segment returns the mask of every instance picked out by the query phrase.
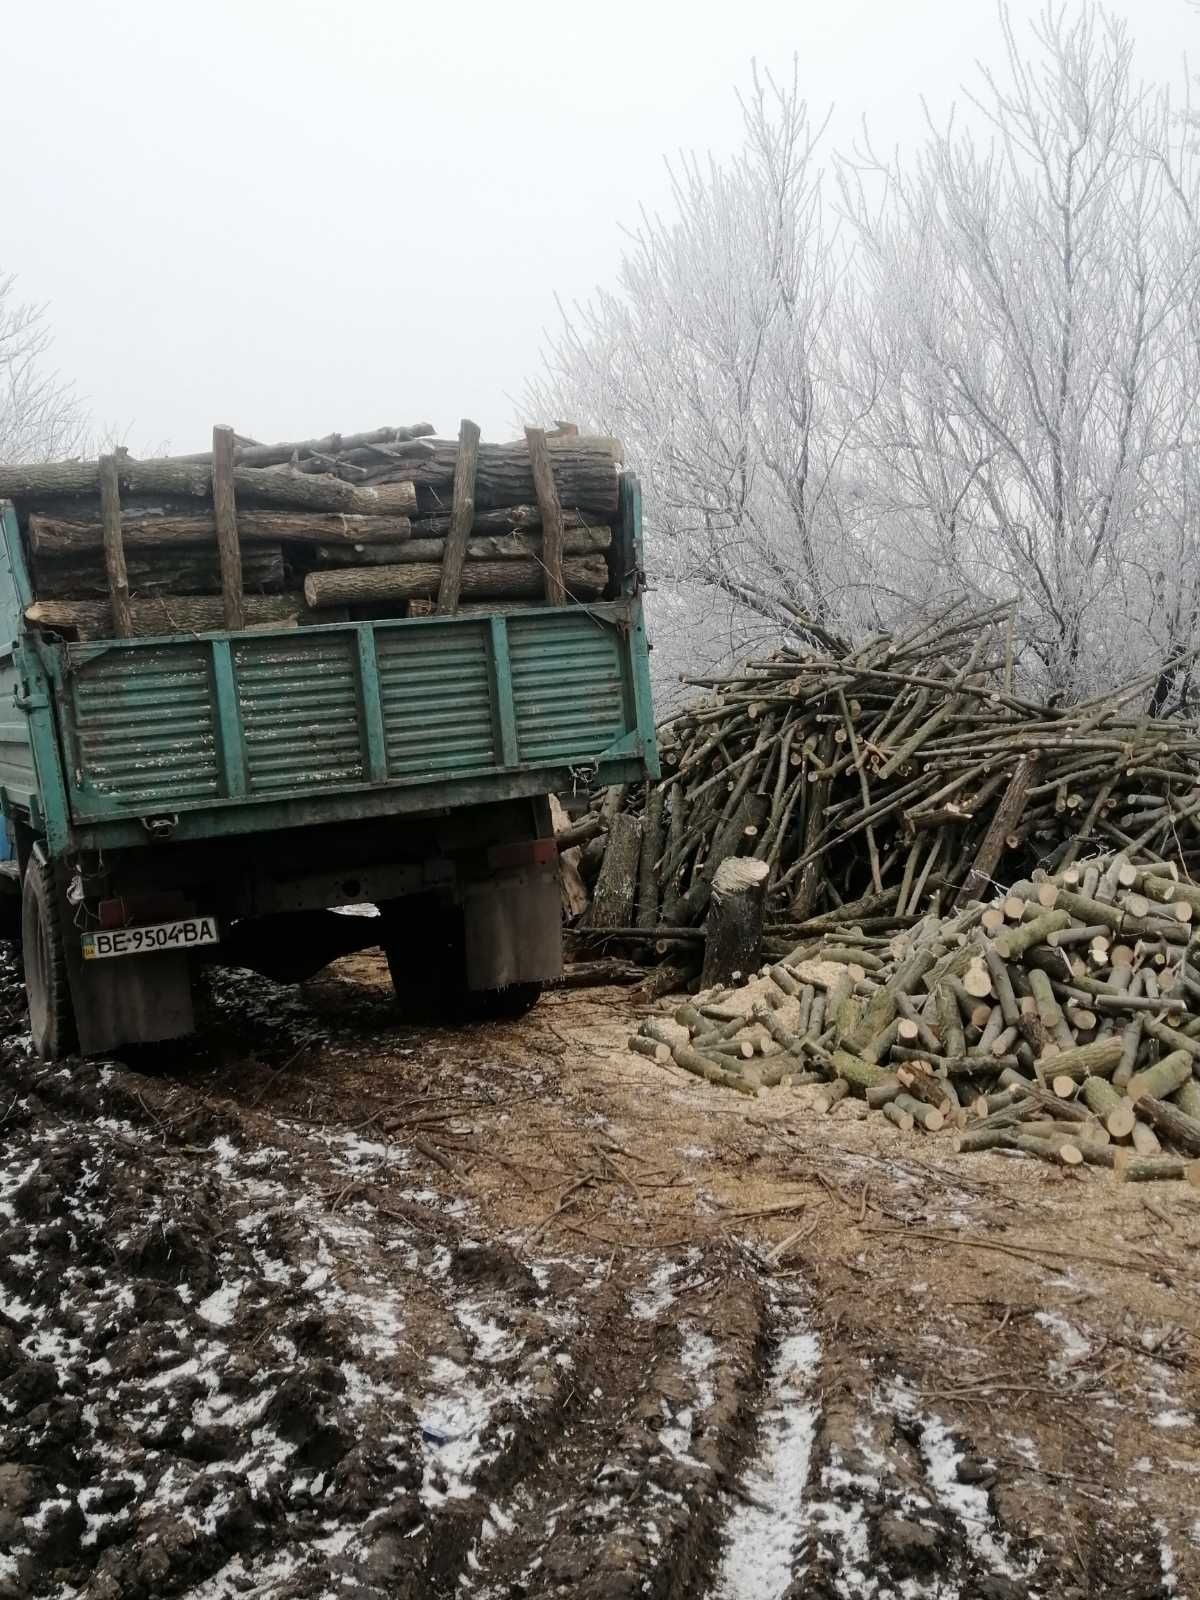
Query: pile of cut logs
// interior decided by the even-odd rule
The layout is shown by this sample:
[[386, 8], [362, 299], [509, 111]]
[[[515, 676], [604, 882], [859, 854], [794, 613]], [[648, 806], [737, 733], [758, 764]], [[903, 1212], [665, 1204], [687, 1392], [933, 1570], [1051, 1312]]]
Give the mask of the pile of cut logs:
[[848, 654], [805, 655], [791, 650], [753, 662], [725, 680], [697, 680], [713, 691], [671, 719], [661, 731], [664, 780], [645, 789], [608, 792], [571, 830], [569, 843], [582, 847], [581, 869], [593, 877], [592, 904], [578, 924], [592, 950], [635, 951], [667, 961], [681, 983], [698, 971], [704, 921], [720, 864], [733, 856], [763, 864], [768, 954], [849, 918], [873, 933], [893, 933], [988, 894], [992, 886], [1035, 869], [1061, 870], [1089, 851], [1123, 849], [1131, 861], [1200, 877], [1200, 728], [1142, 715], [1150, 684], [1143, 679], [1104, 699], [1063, 707], [1029, 701], [1013, 692], [1006, 648], [1007, 611], [950, 616], [909, 636], [881, 637]]
[[960, 1152], [1012, 1151], [1054, 1163], [1105, 1167], [1127, 1181], [1181, 1179], [1200, 1184], [1200, 888], [1162, 867], [1140, 867], [1122, 853], [1016, 882], [1009, 893], [944, 918], [928, 916], [899, 934], [875, 933], [860, 920], [808, 940], [744, 985], [703, 991], [668, 1018], [648, 1019], [630, 1042], [632, 1050], [746, 1095], [777, 1085], [820, 1085], [815, 1102], [826, 1111], [853, 1094], [905, 1132], [955, 1130]]
[[26, 620], [80, 639], [448, 612], [596, 600], [619, 583], [622, 557], [612, 529], [617, 517], [620, 446], [612, 439], [580, 437], [569, 425], [552, 434], [530, 427], [523, 442], [482, 445], [477, 425], [464, 420], [458, 441], [438, 440], [427, 423], [267, 447], [215, 427], [211, 453], [135, 461], [125, 451], [92, 460], [0, 467], [0, 499], [13, 500], [24, 539], [31, 596]]

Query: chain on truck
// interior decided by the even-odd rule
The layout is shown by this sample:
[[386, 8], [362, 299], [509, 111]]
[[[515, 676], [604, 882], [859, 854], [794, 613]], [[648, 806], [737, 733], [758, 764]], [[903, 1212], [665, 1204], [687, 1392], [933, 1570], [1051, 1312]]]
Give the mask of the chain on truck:
[[7, 828], [3, 881], [19, 908], [33, 1045], [45, 1058], [181, 1037], [195, 1028], [197, 973], [210, 962], [251, 968], [279, 981], [300, 981], [351, 950], [381, 946], [401, 1004], [437, 1005], [460, 1017], [518, 1013], [561, 975], [561, 902], [548, 796], [657, 775], [641, 594], [640, 492], [614, 441], [528, 431], [527, 442], [489, 447], [467, 423], [457, 442], [433, 439], [428, 425], [268, 448], [215, 429], [212, 454], [141, 462], [125, 456], [0, 469], [0, 691], [8, 708], [0, 727], [0, 799]]

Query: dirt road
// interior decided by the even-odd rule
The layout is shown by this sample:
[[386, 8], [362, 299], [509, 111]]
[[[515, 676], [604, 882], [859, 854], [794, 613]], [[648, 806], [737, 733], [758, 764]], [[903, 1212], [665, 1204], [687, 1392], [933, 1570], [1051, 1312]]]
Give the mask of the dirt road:
[[378, 958], [366, 953], [297, 992], [244, 976], [221, 980], [203, 1038], [126, 1065], [48, 1070], [30, 1064], [20, 1037], [20, 990], [7, 961], [0, 978], [9, 1031], [0, 1112], [0, 1596], [99, 1600], [550, 1596], [786, 1600], [814, 1597], [1200, 1597], [1200, 1193], [1162, 1184], [1151, 1195], [1090, 1170], [1061, 1172], [1004, 1156], [957, 1158], [947, 1137], [904, 1136], [849, 1104], [821, 1118], [798, 1088], [743, 1101], [625, 1051], [630, 1002], [617, 990], [553, 995], [520, 1024], [446, 1031], [401, 1026]]

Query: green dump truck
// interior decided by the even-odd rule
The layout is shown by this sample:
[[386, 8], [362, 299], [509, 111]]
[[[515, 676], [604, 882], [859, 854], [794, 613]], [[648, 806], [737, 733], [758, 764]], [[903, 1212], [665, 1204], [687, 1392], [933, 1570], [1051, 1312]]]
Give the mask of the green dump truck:
[[[403, 1003], [437, 999], [455, 1015], [489, 1015], [521, 1010], [561, 974], [561, 907], [548, 797], [658, 774], [641, 606], [640, 494], [635, 476], [612, 468], [618, 479], [604, 593], [584, 603], [478, 604], [453, 614], [378, 616], [369, 608], [244, 627], [106, 637], [65, 626], [39, 598], [28, 516], [20, 495], [0, 502], [0, 804], [7, 827], [6, 884], [18, 896], [33, 1045], [47, 1058], [181, 1037], [195, 1028], [195, 978], [206, 961], [251, 967], [283, 981], [302, 979], [351, 949], [380, 945]], [[336, 914], [347, 906], [377, 908], [377, 919]]]

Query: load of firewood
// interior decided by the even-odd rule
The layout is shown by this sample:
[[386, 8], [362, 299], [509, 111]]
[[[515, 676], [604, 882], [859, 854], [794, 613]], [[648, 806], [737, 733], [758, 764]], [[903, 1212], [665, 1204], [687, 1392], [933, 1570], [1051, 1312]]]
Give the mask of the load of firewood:
[[1106, 1167], [1127, 1181], [1184, 1179], [1200, 1187], [1200, 888], [1162, 867], [1136, 867], [1125, 852], [1015, 883], [1008, 894], [942, 919], [930, 916], [897, 935], [872, 934], [860, 923], [810, 939], [746, 984], [703, 991], [667, 1018], [647, 1020], [630, 1042], [632, 1050], [746, 1095], [776, 1086], [820, 1084], [815, 1103], [824, 1111], [853, 1094], [905, 1132], [953, 1129], [960, 1152], [1013, 1151], [1059, 1164]]
[[634, 555], [620, 549], [617, 440], [527, 429], [523, 442], [487, 446], [473, 423], [463, 422], [458, 441], [436, 439], [428, 423], [267, 447], [217, 427], [212, 453], [138, 460], [121, 451], [98, 460], [0, 467], [0, 499], [13, 501], [24, 540], [31, 594], [26, 620], [80, 639], [262, 625], [273, 626], [595, 600], [615, 590]]
[[593, 901], [578, 923], [582, 945], [665, 959], [682, 985], [699, 967], [704, 922], [721, 862], [740, 857], [763, 865], [768, 954], [844, 920], [888, 935], [985, 895], [995, 881], [1066, 868], [1089, 850], [1123, 848], [1131, 860], [1200, 876], [1200, 737], [1194, 725], [1141, 715], [1150, 687], [1144, 680], [1099, 700], [1067, 706], [1037, 703], [1013, 692], [1005, 645], [1005, 611], [946, 619], [905, 636], [878, 637], [854, 652], [810, 654], [785, 649], [722, 680], [696, 680], [712, 692], [669, 720], [662, 730], [663, 780], [645, 789], [608, 791], [569, 831], [563, 845], [579, 846]]

